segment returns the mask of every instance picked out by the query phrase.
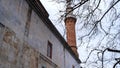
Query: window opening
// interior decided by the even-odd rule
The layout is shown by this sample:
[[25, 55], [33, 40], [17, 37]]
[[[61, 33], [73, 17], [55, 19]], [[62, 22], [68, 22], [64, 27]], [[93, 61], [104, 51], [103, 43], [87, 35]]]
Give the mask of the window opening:
[[52, 58], [52, 43], [48, 41], [47, 48], [47, 56], [51, 58]]

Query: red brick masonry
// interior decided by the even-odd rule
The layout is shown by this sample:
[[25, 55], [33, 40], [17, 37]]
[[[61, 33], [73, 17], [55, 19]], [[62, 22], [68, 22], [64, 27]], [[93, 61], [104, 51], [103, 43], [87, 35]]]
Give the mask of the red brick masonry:
[[76, 18], [72, 17], [67, 17], [65, 20], [66, 29], [67, 33], [67, 41], [70, 46], [76, 55], [78, 56], [78, 54], [76, 44], [76, 37], [75, 28]]

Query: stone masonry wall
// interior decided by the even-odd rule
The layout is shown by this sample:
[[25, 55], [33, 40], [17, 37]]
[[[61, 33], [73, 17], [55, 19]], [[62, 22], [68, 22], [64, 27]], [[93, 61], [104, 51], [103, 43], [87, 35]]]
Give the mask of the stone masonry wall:
[[[63, 46], [50, 30], [43, 22], [40, 18], [34, 11], [35, 10], [31, 9], [26, 1], [27, 0], [0, 0], [0, 68], [40, 68], [43, 66], [47, 68], [72, 68], [72, 64], [73, 65], [79, 64], [77, 62], [71, 55]], [[47, 58], [47, 42], [49, 41], [52, 43], [53, 47], [52, 55], [52, 59], [51, 60], [48, 56]]]

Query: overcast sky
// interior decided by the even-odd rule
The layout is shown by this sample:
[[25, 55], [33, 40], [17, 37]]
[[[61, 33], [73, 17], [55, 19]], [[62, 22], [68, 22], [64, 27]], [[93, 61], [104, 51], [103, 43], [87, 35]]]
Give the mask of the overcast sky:
[[50, 16], [49, 17], [52, 22], [55, 22], [58, 18], [57, 17], [61, 16], [59, 15], [59, 13], [60, 15], [59, 10], [62, 10], [64, 5], [63, 4], [59, 4], [54, 1], [50, 0], [40, 0], [45, 8], [48, 12]]

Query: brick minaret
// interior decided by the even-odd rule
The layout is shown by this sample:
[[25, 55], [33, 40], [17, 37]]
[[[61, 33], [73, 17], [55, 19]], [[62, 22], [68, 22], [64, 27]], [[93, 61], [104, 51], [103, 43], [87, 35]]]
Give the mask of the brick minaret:
[[67, 41], [69, 45], [73, 51], [76, 55], [77, 57], [78, 55], [76, 44], [76, 35], [75, 31], [76, 17], [72, 14], [74, 13], [70, 11], [74, 8], [71, 7], [71, 1], [73, 0], [66, 0], [67, 2], [66, 15], [67, 13], [65, 20], [64, 19], [66, 28], [67, 37]]

